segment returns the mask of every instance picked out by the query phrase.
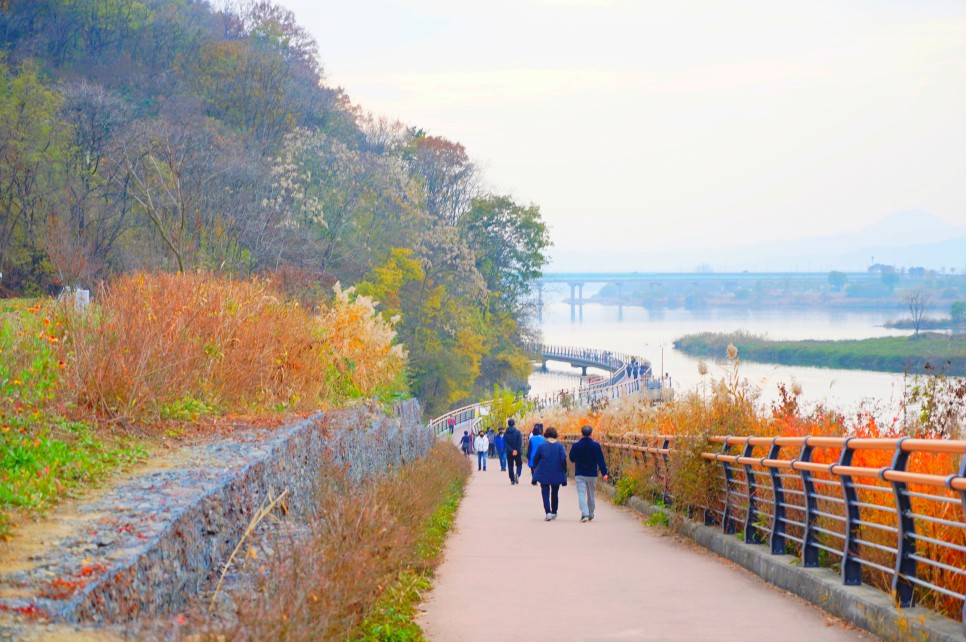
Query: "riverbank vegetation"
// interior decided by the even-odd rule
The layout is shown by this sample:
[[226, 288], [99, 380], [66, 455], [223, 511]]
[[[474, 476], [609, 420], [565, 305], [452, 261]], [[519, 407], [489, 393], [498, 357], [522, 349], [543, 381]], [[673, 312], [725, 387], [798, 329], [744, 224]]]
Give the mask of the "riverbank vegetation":
[[54, 295], [64, 287], [89, 289], [132, 272], [209, 272], [232, 279], [269, 278], [289, 298], [307, 305], [332, 302], [335, 282], [377, 299], [384, 319], [401, 315], [395, 329], [409, 353], [409, 388], [429, 414], [440, 414], [456, 403], [471, 401], [499, 382], [521, 389], [530, 370], [525, 347], [532, 337], [527, 296], [546, 259], [549, 236], [538, 207], [483, 189], [483, 177], [463, 146], [411, 125], [373, 117], [326, 81], [318, 45], [289, 10], [263, 0], [225, 3], [179, 0], [0, 1], [0, 234], [0, 297]]
[[[318, 45], [288, 10], [263, 0], [214, 4], [182, 0], [0, 1], [0, 233], [0, 446], [0, 539], [18, 516], [31, 514], [147, 455], [154, 437], [204, 431], [216, 416], [245, 415], [245, 423], [273, 423], [282, 414], [341, 404], [363, 397], [390, 401], [402, 395], [415, 395], [430, 416], [477, 398], [497, 384], [522, 389], [531, 368], [526, 346], [534, 342], [529, 293], [546, 260], [549, 234], [537, 206], [484, 190], [482, 175], [462, 145], [411, 125], [375, 118], [326, 81]], [[70, 302], [78, 290], [90, 290], [93, 302], [86, 311], [53, 302], [57, 292]]]
[[425, 590], [440, 559], [444, 537], [451, 527], [470, 469], [467, 459], [449, 443], [438, 442], [428, 456], [363, 485], [333, 473], [320, 479], [317, 509], [293, 540], [275, 545], [268, 559], [246, 559], [244, 571], [259, 579], [257, 590], [241, 591], [235, 595], [229, 624], [212, 623], [204, 610], [182, 632], [187, 636], [203, 632], [202, 639], [259, 640], [317, 640], [416, 641], [424, 639], [415, 618], [419, 596]]
[[[799, 391], [793, 386], [779, 385], [779, 400], [767, 408], [759, 403], [760, 391], [740, 376], [737, 348], [731, 347], [726, 375], [702, 388], [681, 395], [675, 403], [653, 406], [636, 397], [620, 399], [593, 413], [586, 409], [549, 408], [521, 419], [525, 426], [538, 421], [575, 436], [585, 423], [595, 427], [594, 437], [602, 442], [619, 442], [630, 436], [671, 436], [673, 441], [667, 487], [654, 474], [654, 467], [628, 451], [607, 450], [608, 464], [625, 498], [631, 493], [653, 501], [673, 500], [671, 508], [681, 514], [700, 513], [703, 507], [719, 506], [720, 466], [702, 459], [701, 452], [720, 451], [720, 445], [709, 442], [711, 435], [810, 436], [887, 438], [908, 437], [966, 439], [966, 380], [940, 375], [911, 376], [908, 380], [901, 414], [882, 419], [865, 409], [847, 417], [828, 407], [803, 408], [799, 403]], [[952, 492], [924, 487], [917, 492], [942, 494], [950, 503], [916, 501], [916, 510], [939, 522], [917, 522], [918, 535], [962, 546], [966, 545], [964, 529], [944, 524], [945, 512], [959, 502]], [[909, 471], [945, 476], [955, 473], [959, 465], [957, 456], [940, 454], [911, 458]], [[962, 601], [933, 591], [918, 591], [917, 602], [957, 619], [962, 615]], [[928, 581], [960, 593], [966, 592], [966, 576], [939, 568], [919, 568]], [[890, 464], [892, 451], [859, 451], [852, 465], [877, 469]], [[927, 554], [951, 568], [966, 568], [966, 555], [947, 548], [936, 548]], [[892, 493], [887, 485], [884, 492], [861, 492], [861, 501], [892, 510]], [[862, 547], [862, 557], [890, 569], [894, 561], [889, 554], [873, 547]], [[889, 592], [889, 575], [867, 568], [864, 581]], [[886, 531], [867, 529], [862, 536], [877, 545], [893, 546]], [[839, 453], [816, 450], [815, 460], [833, 464]], [[829, 531], [841, 530], [841, 523], [823, 521], [820, 526]], [[833, 537], [823, 544], [837, 548], [841, 542]], [[835, 560], [823, 555], [822, 563], [830, 566]], [[800, 554], [795, 545], [788, 552]]]
[[241, 281], [205, 274], [132, 274], [122, 276], [103, 289], [88, 310], [50, 300], [6, 302], [0, 310], [0, 453], [0, 538], [6, 534], [14, 514], [44, 510], [82, 484], [102, 480], [111, 470], [145, 457], [144, 446], [180, 429], [203, 431], [213, 418], [224, 415], [265, 417], [338, 405], [363, 397], [391, 402], [407, 394], [404, 349], [396, 343], [392, 324], [379, 315], [370, 299], [337, 287], [333, 301], [308, 307], [288, 297], [270, 281], [256, 279]]
[[674, 347], [686, 354], [699, 357], [725, 360], [729, 344], [736, 346], [745, 360], [778, 364], [919, 374], [940, 372], [947, 375], [966, 376], [966, 334], [953, 334], [924, 333], [908, 337], [888, 337], [857, 340], [808, 340], [796, 341], [770, 340], [763, 336], [742, 332], [732, 333], [703, 333], [688, 335], [675, 340]]

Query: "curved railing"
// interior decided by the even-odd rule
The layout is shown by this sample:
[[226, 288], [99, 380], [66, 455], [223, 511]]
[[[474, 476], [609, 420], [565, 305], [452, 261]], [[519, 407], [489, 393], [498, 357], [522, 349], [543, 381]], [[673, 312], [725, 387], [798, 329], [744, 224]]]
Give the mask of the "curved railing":
[[600, 368], [615, 373], [622, 370], [631, 360], [633, 356], [605, 350], [601, 350], [568, 346], [555, 346], [543, 344], [533, 351], [539, 353], [544, 360], [557, 360]]
[[623, 397], [632, 394], [642, 393], [653, 402], [665, 402], [673, 400], [673, 389], [667, 379], [626, 379], [611, 385], [578, 387], [560, 390], [529, 397], [536, 407], [541, 410], [556, 405], [566, 405], [571, 403], [582, 405], [596, 406], [606, 401]]
[[484, 401], [471, 404], [450, 411], [445, 414], [431, 420], [429, 426], [439, 435], [448, 431], [450, 423], [449, 420], [453, 419], [454, 426], [482, 416], [480, 412], [482, 408], [488, 408], [492, 402], [489, 400]]
[[614, 399], [630, 394], [644, 392], [652, 402], [673, 400], [673, 392], [669, 380], [664, 378], [654, 378], [650, 361], [644, 358], [625, 353], [567, 346], [541, 345], [532, 350], [546, 360], [557, 360], [609, 370], [612, 374], [611, 378], [600, 383], [559, 390], [530, 397], [538, 409], [543, 409], [554, 405], [572, 403], [595, 406], [605, 400]]
[[[963, 617], [966, 636], [966, 440], [896, 438], [886, 439], [823, 437], [746, 437], [714, 436], [709, 442], [721, 445], [721, 452], [701, 452], [702, 458], [721, 464], [716, 495], [709, 506], [702, 506], [706, 525], [718, 524], [726, 534], [737, 534], [748, 544], [766, 544], [774, 555], [796, 551], [803, 567], [818, 567], [820, 558], [840, 566], [844, 585], [874, 584], [892, 593], [900, 607], [911, 607], [922, 595], [931, 594], [964, 601]], [[602, 441], [609, 465], [619, 474], [623, 453], [644, 470], [654, 490], [670, 505], [674, 501], [669, 482], [675, 452], [673, 436], [623, 435]], [[572, 443], [578, 436], [566, 435], [561, 440]]]

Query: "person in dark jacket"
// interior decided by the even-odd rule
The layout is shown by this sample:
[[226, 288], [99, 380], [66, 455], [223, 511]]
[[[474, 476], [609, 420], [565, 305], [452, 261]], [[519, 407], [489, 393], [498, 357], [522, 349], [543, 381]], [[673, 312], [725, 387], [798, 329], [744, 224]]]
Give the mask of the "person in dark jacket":
[[557, 441], [558, 433], [554, 427], [548, 427], [544, 434], [546, 440], [536, 451], [534, 457], [534, 479], [533, 484], [539, 483], [541, 487], [541, 493], [547, 521], [555, 520], [557, 516], [559, 491], [560, 485], [567, 485], [567, 455], [564, 446]]
[[507, 460], [505, 443], [504, 430], [501, 428], [494, 439], [494, 446], [501, 465], [501, 471], [506, 471]]
[[512, 486], [519, 483], [519, 478], [522, 472], [522, 434], [515, 426], [515, 420], [511, 417], [507, 422], [507, 427], [504, 437], [504, 443], [506, 451], [508, 463], [507, 469]]
[[469, 455], [471, 450], [472, 439], [469, 435], [468, 431], [464, 431], [463, 435], [460, 440], [461, 448], [464, 454]]
[[601, 446], [591, 438], [592, 426], [586, 425], [581, 428], [582, 438], [571, 446], [569, 458], [575, 465], [574, 477], [577, 490], [579, 506], [581, 511], [581, 522], [588, 522], [594, 518], [595, 506], [595, 488], [599, 469], [604, 481], [608, 479], [608, 472]]

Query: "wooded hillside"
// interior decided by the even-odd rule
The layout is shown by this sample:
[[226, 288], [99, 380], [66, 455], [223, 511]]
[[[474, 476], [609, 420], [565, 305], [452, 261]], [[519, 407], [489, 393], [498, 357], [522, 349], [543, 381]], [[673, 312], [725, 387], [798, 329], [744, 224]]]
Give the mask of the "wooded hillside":
[[409, 351], [412, 388], [432, 413], [501, 382], [523, 382], [530, 366], [522, 347], [529, 338], [527, 296], [545, 261], [550, 238], [537, 207], [483, 191], [481, 176], [463, 146], [414, 127], [370, 117], [338, 88], [326, 86], [323, 68], [324, 43], [316, 43], [289, 11], [263, 0], [231, 3], [221, 10], [202, 0], [0, 0], [0, 296], [54, 294], [65, 286], [91, 287], [131, 270], [208, 271], [243, 276], [266, 274], [290, 293], [306, 298], [329, 296], [336, 281], [377, 297], [386, 315], [401, 315], [398, 335]]

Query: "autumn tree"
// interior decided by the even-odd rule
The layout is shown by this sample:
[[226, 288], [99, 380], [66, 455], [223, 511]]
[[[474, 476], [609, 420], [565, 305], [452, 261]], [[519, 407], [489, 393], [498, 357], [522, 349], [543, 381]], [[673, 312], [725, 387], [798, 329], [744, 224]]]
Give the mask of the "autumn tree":
[[47, 285], [49, 266], [43, 247], [47, 212], [64, 184], [64, 165], [69, 153], [70, 129], [57, 116], [63, 102], [63, 97], [42, 83], [35, 65], [26, 62], [14, 73], [0, 60], [0, 271], [7, 275], [6, 283], [33, 292]]
[[477, 173], [463, 146], [440, 137], [429, 136], [418, 130], [413, 137], [407, 157], [412, 170], [424, 187], [426, 210], [432, 218], [444, 223], [454, 226], [469, 208], [473, 198], [479, 194]]

